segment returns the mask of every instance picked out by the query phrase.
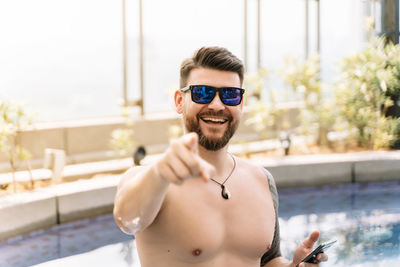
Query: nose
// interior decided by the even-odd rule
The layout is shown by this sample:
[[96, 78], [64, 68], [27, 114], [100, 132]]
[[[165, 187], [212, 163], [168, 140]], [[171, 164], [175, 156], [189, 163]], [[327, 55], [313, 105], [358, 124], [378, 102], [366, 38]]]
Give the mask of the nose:
[[219, 96], [219, 92], [217, 92], [213, 100], [208, 104], [208, 108], [214, 110], [218, 111], [219, 110], [223, 110], [225, 109], [225, 105], [222, 102]]

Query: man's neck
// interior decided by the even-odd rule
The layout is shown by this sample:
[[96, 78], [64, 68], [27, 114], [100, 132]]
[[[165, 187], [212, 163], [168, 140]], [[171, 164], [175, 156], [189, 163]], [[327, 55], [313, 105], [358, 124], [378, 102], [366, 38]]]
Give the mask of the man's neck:
[[224, 177], [225, 174], [231, 170], [233, 166], [233, 162], [227, 151], [228, 149], [228, 145], [227, 145], [221, 149], [216, 151], [208, 150], [201, 146], [199, 146], [199, 153], [200, 157], [215, 167], [216, 171], [216, 177]]

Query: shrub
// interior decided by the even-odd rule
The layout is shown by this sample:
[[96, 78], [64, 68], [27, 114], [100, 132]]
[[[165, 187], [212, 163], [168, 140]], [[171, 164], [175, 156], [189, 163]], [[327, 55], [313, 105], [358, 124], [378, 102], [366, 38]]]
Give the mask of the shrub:
[[285, 67], [282, 73], [282, 75], [285, 81], [299, 97], [304, 104], [299, 115], [300, 127], [302, 134], [309, 135], [316, 135], [317, 143], [319, 145], [328, 145], [328, 140], [327, 135], [335, 123], [335, 115], [334, 102], [323, 98], [323, 87], [320, 78], [320, 59], [319, 55], [312, 55], [303, 62], [294, 57], [287, 57], [285, 61]]
[[336, 89], [336, 93], [339, 106], [342, 117], [347, 123], [350, 136], [354, 138], [359, 146], [370, 148], [386, 148], [392, 146], [399, 137], [400, 119], [392, 116], [394, 110], [400, 108], [400, 53], [399, 46], [391, 43], [386, 43], [384, 37], [377, 38], [372, 36], [365, 49], [358, 53], [344, 59], [342, 66], [342, 78]]
[[11, 169], [13, 181], [13, 191], [16, 192], [16, 187], [15, 174], [17, 161], [21, 160], [25, 162], [29, 171], [31, 184], [31, 188], [33, 188], [33, 179], [29, 159], [30, 161], [31, 155], [27, 149], [23, 148], [19, 142], [19, 136], [21, 132], [29, 127], [33, 126], [33, 114], [28, 113], [22, 104], [16, 104], [10, 101], [4, 100], [0, 102], [0, 152], [3, 152], [7, 156]]
[[[266, 68], [261, 68], [253, 75], [247, 75], [245, 79], [246, 87], [246, 96], [248, 99], [248, 103], [250, 114], [245, 123], [253, 127], [255, 131], [259, 133], [262, 137], [266, 139], [271, 137], [271, 133], [266, 130], [271, 129], [278, 134], [281, 131], [285, 131], [289, 128], [288, 123], [282, 116], [286, 110], [279, 108], [274, 92], [268, 90], [265, 84], [269, 73]], [[265, 97], [265, 93], [269, 93], [269, 102], [266, 102]]]
[[130, 111], [128, 107], [125, 107], [122, 111], [122, 116], [127, 119], [126, 120], [124, 128], [118, 128], [112, 131], [110, 142], [109, 140], [110, 147], [120, 154], [118, 155], [125, 156], [132, 155], [135, 145], [135, 141], [134, 143], [133, 136], [134, 132], [132, 128], [133, 124], [133, 120], [132, 120], [130, 115]]

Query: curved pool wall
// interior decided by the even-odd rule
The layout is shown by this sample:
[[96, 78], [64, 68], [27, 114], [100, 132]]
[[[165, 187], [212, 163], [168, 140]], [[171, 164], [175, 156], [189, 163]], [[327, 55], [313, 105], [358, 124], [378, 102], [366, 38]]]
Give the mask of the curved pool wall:
[[24, 192], [10, 195], [0, 198], [0, 240], [4, 240], [8, 238], [51, 226], [57, 224], [108, 213], [112, 212], [114, 198], [119, 180], [119, 176], [111, 176], [88, 180], [84, 180], [53, 186], [32, 191]]
[[[120, 177], [116, 176], [105, 177], [78, 181], [27, 192], [10, 195], [0, 198], [0, 241], [6, 239], [57, 224], [108, 213], [112, 211], [115, 193]], [[253, 159], [255, 163], [265, 167], [274, 175], [278, 188], [313, 186], [390, 181], [400, 181], [400, 151], [382, 152], [300, 156], [292, 156], [280, 158]]]

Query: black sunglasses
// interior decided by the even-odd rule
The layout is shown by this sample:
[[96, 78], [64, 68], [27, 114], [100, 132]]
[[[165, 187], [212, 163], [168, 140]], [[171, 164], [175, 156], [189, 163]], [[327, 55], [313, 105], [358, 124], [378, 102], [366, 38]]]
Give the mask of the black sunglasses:
[[231, 87], [226, 87], [218, 88], [210, 86], [204, 85], [191, 85], [180, 89], [183, 93], [191, 89], [191, 97], [193, 102], [200, 104], [206, 104], [211, 103], [215, 96], [217, 91], [219, 94], [219, 96], [222, 103], [229, 106], [235, 106], [240, 104], [245, 90], [241, 88]]

